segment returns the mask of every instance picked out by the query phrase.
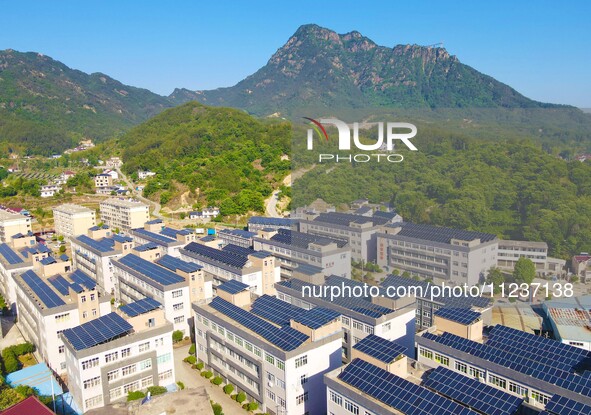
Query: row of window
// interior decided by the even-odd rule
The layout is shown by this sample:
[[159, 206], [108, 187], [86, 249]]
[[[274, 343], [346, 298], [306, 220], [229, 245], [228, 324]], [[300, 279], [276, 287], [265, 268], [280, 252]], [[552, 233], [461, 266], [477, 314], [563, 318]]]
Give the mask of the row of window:
[[220, 366], [224, 368], [231, 373], [237, 376], [245, 382], [258, 394], [260, 393], [260, 385], [253, 379], [241, 371], [236, 369], [233, 365], [230, 365], [226, 362], [220, 359], [216, 355], [212, 355], [212, 360]]
[[[358, 405], [333, 391], [329, 389], [329, 397], [331, 401], [340, 406], [350, 413], [356, 415], [360, 415], [360, 409]], [[364, 411], [362, 415], [373, 415], [368, 411]], [[335, 414], [331, 412], [331, 415]]]

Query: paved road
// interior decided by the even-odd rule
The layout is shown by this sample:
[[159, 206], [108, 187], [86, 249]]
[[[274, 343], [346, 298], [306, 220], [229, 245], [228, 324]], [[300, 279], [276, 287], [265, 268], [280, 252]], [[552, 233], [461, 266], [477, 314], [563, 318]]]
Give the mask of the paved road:
[[277, 190], [272, 193], [272, 195], [267, 199], [266, 204], [266, 216], [271, 217], [277, 218], [284, 217], [278, 213], [276, 209], [278, 201], [278, 196], [281, 190]]
[[160, 214], [161, 205], [157, 202], [148, 199], [142, 196], [140, 192], [135, 189], [134, 185], [128, 177], [122, 173], [120, 169], [116, 168], [117, 173], [118, 173], [120, 178], [125, 182], [127, 186], [130, 190], [134, 197], [148, 204], [153, 207], [152, 215], [159, 218], [163, 218]]

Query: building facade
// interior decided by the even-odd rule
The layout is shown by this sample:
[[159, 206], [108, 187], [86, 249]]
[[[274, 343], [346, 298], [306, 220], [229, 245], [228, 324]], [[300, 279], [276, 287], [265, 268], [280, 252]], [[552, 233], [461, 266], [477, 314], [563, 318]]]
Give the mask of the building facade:
[[100, 202], [100, 210], [101, 220], [113, 229], [118, 228], [121, 230], [129, 231], [130, 229], [143, 227], [144, 223], [149, 220], [149, 208], [146, 204], [130, 199], [110, 198]]
[[71, 237], [79, 235], [86, 234], [91, 227], [96, 226], [96, 214], [94, 210], [79, 205], [71, 204], [63, 204], [53, 208], [54, 224], [54, 228], [56, 233], [65, 237]]
[[20, 214], [10, 212], [0, 209], [0, 242], [9, 243], [13, 235], [20, 234], [26, 234], [32, 231], [31, 217]]

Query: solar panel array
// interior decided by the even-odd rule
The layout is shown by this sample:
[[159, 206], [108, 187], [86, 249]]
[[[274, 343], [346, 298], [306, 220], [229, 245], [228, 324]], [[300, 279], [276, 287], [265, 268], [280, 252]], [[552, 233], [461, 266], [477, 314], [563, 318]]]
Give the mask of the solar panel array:
[[158, 245], [153, 242], [148, 242], [148, 243], [134, 247], [134, 251], [135, 250], [139, 252], [142, 252], [150, 250], [157, 249], [158, 247]]
[[221, 236], [222, 238], [224, 234], [240, 237], [245, 239], [249, 239], [254, 237], [258, 235], [254, 232], [251, 232], [240, 229], [223, 229], [219, 231], [220, 238]]
[[87, 289], [91, 290], [95, 288], [97, 284], [94, 280], [82, 271], [80, 269], [76, 269], [71, 275], [70, 273], [70, 279], [76, 283], [80, 284], [87, 288]]
[[389, 363], [393, 361], [399, 356], [407, 353], [406, 347], [399, 345], [392, 341], [385, 339], [374, 334], [371, 334], [355, 344], [352, 348], [386, 363]]
[[142, 228], [138, 228], [136, 229], [132, 229], [130, 233], [135, 234], [140, 237], [154, 242], [167, 244], [172, 242], [176, 242], [176, 240], [166, 236], [156, 233], [148, 231]]
[[59, 295], [52, 290], [36, 273], [31, 270], [28, 270], [22, 274], [22, 279], [37, 296], [47, 309], [52, 308], [67, 304], [59, 297]]
[[284, 218], [273, 218], [257, 216], [254, 216], [249, 219], [249, 223], [261, 225], [265, 225], [282, 226], [288, 228], [294, 223], [292, 219]]
[[131, 317], [135, 317], [142, 314], [146, 313], [159, 308], [162, 306], [159, 302], [151, 298], [147, 297], [146, 298], [124, 305], [120, 307], [120, 310], [126, 314]]
[[221, 249], [225, 252], [227, 252], [242, 256], [245, 256], [252, 255], [256, 252], [254, 249], [248, 248], [233, 244], [227, 244]]
[[128, 254], [117, 261], [126, 266], [132, 270], [141, 274], [151, 280], [165, 286], [179, 283], [185, 281], [184, 278], [169, 270], [151, 262], [132, 254]]
[[113, 234], [112, 236], [112, 240], [117, 242], [124, 243], [128, 243], [133, 242], [133, 238], [119, 234]]
[[327, 308], [321, 307], [316, 307], [293, 316], [293, 319], [297, 322], [306, 326], [312, 329], [317, 329], [337, 319], [341, 314], [333, 310]]
[[364, 393], [405, 414], [420, 415], [476, 415], [477, 413], [427, 389], [397, 376], [385, 370], [359, 359], [355, 359], [338, 375], [339, 379]]
[[491, 346], [470, 340], [448, 333], [437, 335], [430, 333], [424, 333], [422, 337], [483, 359], [549, 383], [587, 396], [591, 396], [591, 379], [586, 378], [563, 369], [558, 365], [553, 362], [549, 365], [540, 362], [540, 356], [546, 356], [538, 354], [536, 358], [525, 350], [518, 353], [513, 353], [501, 350]]
[[227, 292], [231, 294], [236, 294], [245, 290], [249, 290], [249, 286], [246, 284], [236, 280], [229, 280], [217, 286], [217, 289], [220, 290]]
[[292, 305], [275, 297], [265, 294], [258, 298], [252, 303], [251, 312], [274, 323], [282, 326], [290, 324], [290, 320], [300, 314], [307, 311], [303, 309]]
[[327, 245], [335, 242], [339, 248], [345, 246], [348, 242], [345, 240], [340, 240], [298, 232], [287, 229], [279, 229], [275, 235], [271, 237], [271, 240], [280, 243], [287, 245], [308, 249], [310, 244]]
[[183, 250], [196, 255], [205, 261], [209, 261], [211, 260], [237, 269], [241, 269], [247, 264], [248, 260], [245, 256], [239, 255], [228, 251], [224, 251], [206, 246], [195, 242], [190, 242]]
[[60, 275], [54, 275], [56, 276], [49, 277], [48, 280], [62, 295], [69, 295], [69, 288], [71, 284], [63, 277]]
[[57, 260], [53, 257], [51, 255], [40, 260], [40, 263], [44, 265], [48, 265], [52, 264], [57, 263]]
[[382, 225], [388, 222], [387, 218], [377, 217], [368, 217], [361, 215], [352, 214], [336, 212], [331, 212], [327, 213], [322, 213], [313, 220], [317, 222], [328, 223], [343, 226], [349, 226], [351, 222], [358, 224], [372, 223], [374, 226], [378, 225]]
[[471, 324], [480, 319], [481, 317], [480, 313], [471, 310], [466, 308], [445, 308], [445, 307], [436, 311], [433, 315], [462, 324], [467, 325]]
[[203, 268], [201, 266], [195, 263], [184, 261], [180, 259], [167, 254], [155, 261], [160, 265], [169, 269], [173, 271], [180, 270], [189, 273], [195, 272]]
[[14, 265], [18, 264], [23, 263], [22, 259], [17, 253], [13, 251], [11, 247], [5, 243], [1, 243], [0, 246], [0, 255], [2, 255], [6, 260], [9, 264]]
[[546, 404], [545, 409], [553, 414], [560, 415], [587, 415], [591, 414], [591, 405], [586, 405], [577, 401], [564, 397], [558, 395], [554, 395], [550, 401]]
[[178, 231], [172, 228], [166, 227], [164, 227], [160, 232], [160, 234], [171, 238], [176, 239], [176, 238]]
[[294, 350], [306, 341], [310, 337], [288, 326], [280, 328], [260, 318], [253, 314], [224, 300], [219, 297], [215, 297], [208, 305], [227, 316], [248, 329], [256, 333], [271, 343], [285, 351], [289, 351]]
[[463, 375], [441, 366], [431, 372], [428, 377], [423, 383], [424, 386], [487, 415], [511, 415], [515, 414], [523, 402], [522, 398], [516, 397], [510, 394], [476, 380]]
[[64, 330], [63, 334], [75, 350], [83, 350], [113, 340], [129, 333], [133, 330], [133, 326], [116, 313], [110, 313], [108, 314], [73, 328]]
[[75, 238], [82, 243], [102, 253], [110, 252], [114, 250], [114, 240], [107, 238], [103, 238], [97, 241], [91, 238], [86, 235], [81, 235]]
[[407, 222], [403, 222], [403, 223], [392, 225], [401, 227], [401, 231], [396, 234], [400, 236], [448, 244], [450, 244], [452, 239], [467, 241], [478, 239], [482, 242], [487, 242], [496, 239], [496, 235], [487, 233], [449, 228], [423, 224], [419, 224]]

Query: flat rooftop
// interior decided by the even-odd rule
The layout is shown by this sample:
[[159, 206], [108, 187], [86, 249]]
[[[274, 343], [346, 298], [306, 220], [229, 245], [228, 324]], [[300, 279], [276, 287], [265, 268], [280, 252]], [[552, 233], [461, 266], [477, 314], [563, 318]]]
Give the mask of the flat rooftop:
[[399, 236], [434, 242], [446, 244], [451, 244], [451, 239], [466, 241], [480, 240], [481, 243], [492, 241], [498, 238], [496, 235], [488, 233], [464, 230], [423, 224], [419, 224], [408, 222], [403, 222], [387, 225], [388, 228], [400, 228], [400, 231], [395, 236]]
[[100, 202], [100, 205], [109, 205], [121, 207], [127, 207], [131, 208], [136, 207], [142, 207], [149, 208], [147, 207], [149, 206], [142, 202], [141, 202], [134, 199], [125, 198], [127, 199], [119, 198], [110, 198]]
[[7, 220], [11, 220], [28, 219], [28, 217], [22, 214], [9, 212], [3, 209], [0, 209], [0, 221]]
[[54, 211], [56, 211], [68, 214], [85, 213], [92, 213], [95, 211], [91, 209], [80, 205], [72, 204], [63, 204], [53, 208]]

